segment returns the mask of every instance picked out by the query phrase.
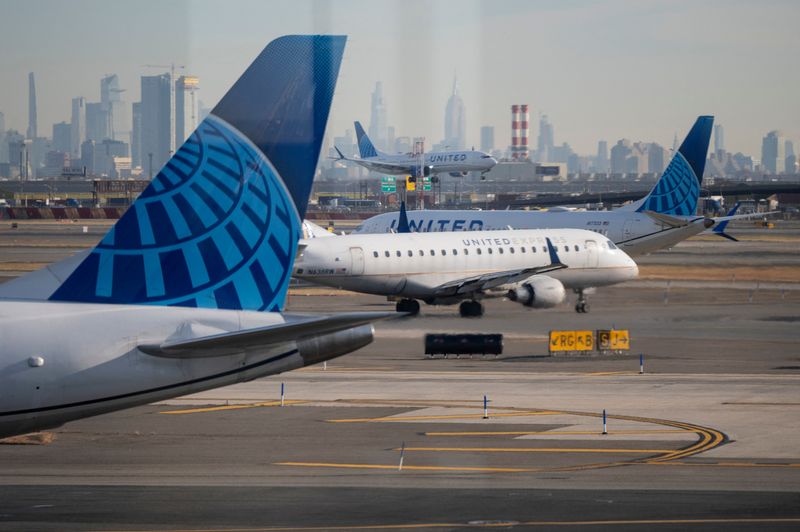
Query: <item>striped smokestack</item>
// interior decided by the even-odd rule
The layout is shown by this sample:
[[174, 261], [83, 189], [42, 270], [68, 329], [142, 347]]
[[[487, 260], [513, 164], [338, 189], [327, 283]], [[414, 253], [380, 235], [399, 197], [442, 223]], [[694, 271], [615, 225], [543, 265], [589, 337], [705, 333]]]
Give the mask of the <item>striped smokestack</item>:
[[512, 105], [511, 110], [512, 114], [511, 131], [512, 142], [511, 147], [511, 155], [512, 159], [517, 159], [518, 155], [520, 140], [519, 130], [520, 120], [520, 105]]
[[512, 138], [511, 153], [512, 159], [525, 159], [529, 158], [528, 140], [529, 130], [529, 113], [527, 104], [518, 104], [511, 107], [512, 115]]

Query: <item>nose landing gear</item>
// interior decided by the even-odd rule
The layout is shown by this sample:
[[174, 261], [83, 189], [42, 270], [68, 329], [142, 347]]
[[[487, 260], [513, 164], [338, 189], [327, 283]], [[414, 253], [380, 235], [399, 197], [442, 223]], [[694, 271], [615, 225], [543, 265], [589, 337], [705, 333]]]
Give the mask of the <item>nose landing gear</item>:
[[418, 301], [413, 299], [402, 299], [396, 303], [396, 311], [408, 313], [412, 315], [417, 315], [420, 311], [420, 305]]

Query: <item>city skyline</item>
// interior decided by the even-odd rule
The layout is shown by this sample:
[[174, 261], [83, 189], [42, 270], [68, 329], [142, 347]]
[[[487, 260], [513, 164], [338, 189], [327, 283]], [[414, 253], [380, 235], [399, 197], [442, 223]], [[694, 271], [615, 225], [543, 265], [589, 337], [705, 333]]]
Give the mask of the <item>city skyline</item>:
[[[515, 102], [528, 102], [534, 127], [545, 113], [555, 125], [555, 145], [568, 142], [578, 154], [595, 153], [598, 141], [625, 138], [667, 145], [699, 114], [713, 114], [725, 127], [725, 148], [760, 157], [761, 140], [767, 131], [782, 130], [788, 139], [800, 140], [800, 104], [790, 91], [800, 80], [797, 69], [784, 68], [800, 43], [790, 23], [800, 12], [791, 2], [775, 1], [752, 6], [745, 2], [711, 2], [698, 7], [688, 2], [655, 2], [642, 6], [613, 1], [602, 8], [585, 2], [505, 2], [499, 5], [480, 2], [437, 2], [383, 3], [363, 12], [357, 24], [350, 15], [366, 5], [362, 2], [309, 2], [264, 4], [246, 1], [233, 5], [256, 16], [236, 19], [213, 2], [141, 3], [134, 14], [92, 0], [70, 2], [4, 0], [3, 12], [14, 16], [0, 17], [0, 28], [10, 41], [27, 43], [0, 59], [5, 85], [0, 101], [8, 129], [27, 130], [28, 72], [36, 73], [38, 129], [48, 135], [53, 124], [70, 120], [70, 101], [81, 96], [88, 102], [98, 101], [97, 80], [116, 72], [127, 105], [140, 100], [139, 77], [163, 72], [142, 65], [180, 63], [204, 81], [199, 98], [210, 108], [238, 71], [266, 41], [284, 32], [341, 32], [351, 36], [328, 132], [331, 137], [370, 117], [370, 95], [377, 81], [382, 81], [388, 124], [401, 136], [425, 136], [431, 146], [444, 138], [442, 115], [456, 71], [467, 115], [466, 146], [480, 146], [480, 127], [494, 126], [496, 148], [509, 146], [508, 107]], [[30, 40], [13, 20], [45, 11], [54, 14], [41, 20], [41, 35]], [[122, 16], [133, 24], [147, 19], [148, 38], [130, 40], [132, 29], [107, 27]], [[72, 31], [77, 24], [88, 29], [83, 35]], [[768, 29], [759, 29], [757, 22], [769, 19]], [[537, 32], [526, 30], [535, 21]]]

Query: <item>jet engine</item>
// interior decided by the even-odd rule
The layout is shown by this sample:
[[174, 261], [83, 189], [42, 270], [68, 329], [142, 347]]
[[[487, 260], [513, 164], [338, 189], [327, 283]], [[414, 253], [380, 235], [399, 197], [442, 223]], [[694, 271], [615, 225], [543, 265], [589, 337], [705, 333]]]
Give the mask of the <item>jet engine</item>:
[[518, 302], [523, 305], [533, 308], [551, 308], [563, 302], [566, 296], [565, 288], [561, 282], [554, 278], [542, 275], [533, 276], [522, 282], [516, 285], [508, 291], [507, 296], [510, 300]]
[[449, 175], [453, 177], [465, 177], [467, 176], [469, 172], [463, 171], [461, 172], [450, 172]]

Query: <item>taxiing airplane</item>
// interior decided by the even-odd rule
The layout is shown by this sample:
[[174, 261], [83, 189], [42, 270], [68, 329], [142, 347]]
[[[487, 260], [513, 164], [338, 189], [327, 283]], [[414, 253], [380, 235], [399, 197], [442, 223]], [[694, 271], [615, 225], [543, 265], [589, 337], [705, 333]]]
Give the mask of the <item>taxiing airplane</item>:
[[443, 173], [447, 173], [454, 176], [462, 176], [473, 171], [485, 173], [491, 170], [497, 163], [493, 157], [483, 152], [473, 150], [465, 151], [432, 152], [424, 154], [422, 158], [414, 153], [392, 155], [381, 152], [376, 149], [359, 122], [355, 121], [355, 126], [360, 158], [348, 158], [335, 146], [338, 156], [338, 160], [350, 161], [360, 165], [371, 171], [394, 175], [428, 176]]
[[356, 350], [372, 341], [372, 322], [389, 313], [364, 313], [312, 316], [280, 313], [286, 293], [345, 43], [345, 36], [286, 36], [269, 44], [117, 223], [94, 249], [0, 286], [0, 437], [56, 427], [69, 421], [274, 374], [317, 363]]
[[[495, 230], [501, 229], [570, 228], [589, 230], [610, 238], [616, 245], [631, 255], [635, 256], [670, 247], [713, 226], [716, 220], [695, 215], [713, 121], [712, 116], [699, 116], [695, 123], [659, 180], [647, 196], [633, 203], [611, 211], [575, 211], [560, 209], [545, 211], [511, 211], [437, 210], [410, 211], [407, 217], [411, 230], [421, 232]], [[395, 229], [398, 216], [394, 213], [385, 213], [368, 219], [356, 229], [355, 233], [387, 233]]]
[[517, 230], [452, 233], [351, 234], [326, 238], [314, 237], [319, 231], [312, 232], [312, 237], [301, 241], [294, 272], [295, 278], [363, 293], [400, 297], [396, 310], [416, 314], [420, 308], [418, 300], [434, 305], [460, 303], [461, 316], [479, 316], [483, 314], [482, 298], [505, 297], [532, 308], [549, 308], [564, 302], [566, 289], [578, 290], [581, 296], [576, 306], [578, 312], [589, 311], [583, 293], [583, 288], [609, 285], [635, 279], [639, 273], [636, 263], [603, 235], [580, 229], [548, 229], [544, 230]]

